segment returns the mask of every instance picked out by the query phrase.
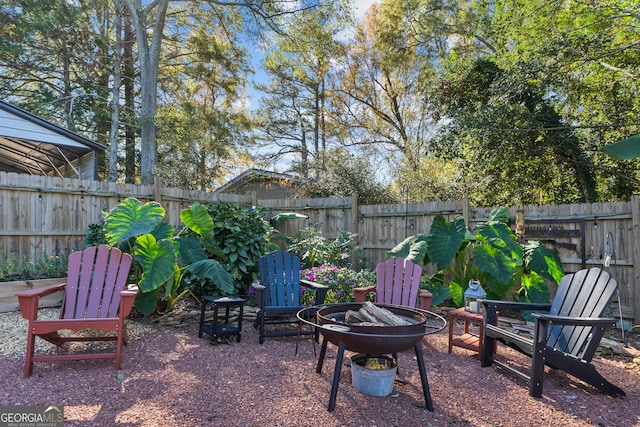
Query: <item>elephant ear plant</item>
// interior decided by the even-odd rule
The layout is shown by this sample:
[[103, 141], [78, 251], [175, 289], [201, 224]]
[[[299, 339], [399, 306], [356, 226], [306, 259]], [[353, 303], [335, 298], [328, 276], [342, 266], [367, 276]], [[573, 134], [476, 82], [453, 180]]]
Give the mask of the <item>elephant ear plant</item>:
[[140, 287], [135, 303], [136, 309], [146, 315], [153, 313], [157, 307], [158, 301], [165, 299], [168, 311], [172, 309], [174, 304], [186, 291], [177, 295], [185, 269], [193, 276], [213, 281], [221, 292], [230, 294], [233, 290], [233, 279], [216, 260], [208, 259], [203, 246], [208, 245], [213, 237], [213, 223], [205, 208], [198, 203], [194, 203], [190, 208], [181, 211], [181, 218], [187, 228], [193, 231], [188, 238], [182, 239], [174, 235], [174, 229], [172, 225], [162, 221], [165, 215], [165, 209], [157, 202], [149, 202], [142, 205], [136, 198], [128, 198], [115, 207], [104, 219], [105, 236], [109, 244], [133, 255], [134, 263], [132, 270]]
[[558, 284], [564, 273], [561, 264], [554, 250], [545, 247], [538, 241], [531, 241], [524, 245], [519, 244], [516, 235], [509, 227], [508, 209], [503, 207], [494, 209], [486, 222], [477, 224], [477, 234], [473, 235], [468, 230], [462, 216], [455, 216], [450, 223], [441, 214], [435, 217], [428, 235], [418, 234], [406, 239], [387, 254], [391, 256], [408, 258], [415, 262], [435, 266], [437, 272], [428, 278], [426, 287], [434, 294], [434, 304], [440, 304], [450, 297], [456, 307], [463, 306], [464, 292], [467, 288], [469, 280], [474, 279], [480, 280], [490, 299], [501, 299], [511, 291], [515, 291], [514, 299], [533, 302], [546, 302], [550, 299], [546, 280]]

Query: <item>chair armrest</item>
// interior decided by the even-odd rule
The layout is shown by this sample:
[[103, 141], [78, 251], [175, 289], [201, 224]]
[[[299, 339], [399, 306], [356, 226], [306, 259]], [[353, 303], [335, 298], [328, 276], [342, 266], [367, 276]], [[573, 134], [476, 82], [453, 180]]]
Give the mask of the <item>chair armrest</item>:
[[548, 311], [551, 307], [551, 303], [538, 303], [516, 302], [509, 301], [491, 300], [479, 300], [484, 305], [485, 309], [498, 310], [498, 309], [523, 310], [543, 310]]
[[46, 296], [59, 291], [64, 290], [66, 283], [61, 283], [59, 284], [54, 284], [27, 290], [18, 292], [15, 295], [18, 297], [32, 298], [33, 297], [41, 297]]
[[130, 313], [135, 301], [135, 298], [138, 292], [138, 287], [135, 285], [129, 285], [126, 289], [120, 292], [120, 316], [123, 318], [127, 317]]
[[485, 325], [498, 325], [498, 311], [503, 310], [540, 310], [549, 311], [552, 305], [548, 303], [533, 303], [519, 302], [495, 300], [480, 300], [480, 302], [484, 308], [484, 321]]
[[306, 285], [314, 288], [318, 290], [321, 289], [328, 289], [328, 286], [314, 282], [304, 279], [300, 279], [300, 282]]
[[251, 283], [251, 287], [254, 291], [254, 299], [255, 303], [258, 308], [263, 309], [265, 304], [265, 294], [266, 286], [263, 285], [258, 282], [259, 281], [255, 281]]
[[430, 310], [433, 298], [433, 294], [427, 290], [423, 289], [422, 288], [419, 292], [420, 304], [420, 308], [423, 310], [428, 311]]
[[578, 317], [562, 316], [539, 313], [533, 313], [532, 315], [536, 320], [545, 321], [552, 325], [554, 324], [558, 325], [579, 326], [615, 326], [616, 320], [611, 318], [591, 317]]
[[354, 293], [355, 301], [358, 302], [364, 302], [366, 298], [366, 295], [371, 292], [376, 292], [377, 287], [375, 285], [371, 285], [369, 286], [354, 288]]
[[300, 279], [300, 283], [315, 289], [316, 296], [315, 300], [315, 304], [318, 305], [324, 304], [327, 292], [329, 289], [329, 287], [318, 283], [303, 279]]
[[30, 320], [37, 320], [39, 302], [39, 298], [46, 296], [65, 289], [67, 283], [62, 283], [60, 284], [55, 284], [42, 287], [19, 292], [15, 294], [18, 298], [20, 312], [23, 318]]

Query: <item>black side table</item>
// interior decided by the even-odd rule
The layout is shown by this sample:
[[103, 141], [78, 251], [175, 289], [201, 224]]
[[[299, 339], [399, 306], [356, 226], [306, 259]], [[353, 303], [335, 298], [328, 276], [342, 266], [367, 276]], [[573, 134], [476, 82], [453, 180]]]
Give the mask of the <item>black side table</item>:
[[[242, 329], [243, 309], [245, 300], [235, 296], [229, 296], [210, 295], [202, 297], [199, 333], [199, 338], [202, 337], [203, 332], [211, 336], [211, 340], [224, 336], [236, 336], [236, 341], [240, 343]], [[211, 323], [206, 324], [204, 319], [206, 307], [208, 303], [213, 303], [214, 313]], [[229, 324], [230, 307], [238, 307], [239, 309], [237, 324]], [[225, 320], [221, 324], [219, 321], [219, 308], [225, 308]]]

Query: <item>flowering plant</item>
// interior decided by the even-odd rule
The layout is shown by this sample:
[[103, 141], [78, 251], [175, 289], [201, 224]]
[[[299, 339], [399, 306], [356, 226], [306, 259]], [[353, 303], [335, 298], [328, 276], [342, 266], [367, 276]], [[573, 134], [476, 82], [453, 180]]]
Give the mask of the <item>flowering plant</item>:
[[[362, 270], [358, 272], [344, 267], [340, 267], [335, 265], [323, 264], [323, 265], [303, 270], [300, 273], [302, 279], [325, 285], [329, 287], [325, 300], [327, 304], [337, 303], [352, 302], [354, 298], [354, 293], [353, 288], [371, 285], [375, 285], [376, 281], [376, 276], [374, 271]], [[314, 295], [313, 289], [304, 289], [302, 296], [303, 303], [309, 305], [314, 305], [313, 297]]]

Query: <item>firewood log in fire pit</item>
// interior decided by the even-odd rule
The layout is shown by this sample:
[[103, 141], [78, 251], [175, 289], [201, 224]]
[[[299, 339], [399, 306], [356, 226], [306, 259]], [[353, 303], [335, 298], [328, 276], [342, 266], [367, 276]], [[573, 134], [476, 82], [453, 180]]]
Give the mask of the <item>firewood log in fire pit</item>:
[[358, 311], [352, 310], [347, 311], [345, 315], [345, 323], [349, 324], [366, 325], [402, 326], [407, 325], [411, 325], [411, 323], [388, 310], [384, 308], [379, 307], [368, 301], [363, 303], [362, 307]]

